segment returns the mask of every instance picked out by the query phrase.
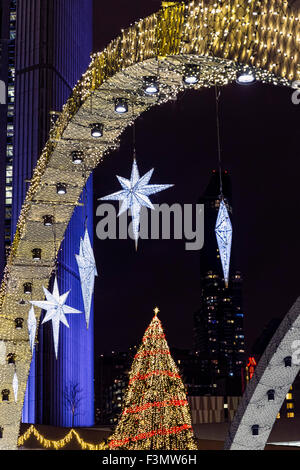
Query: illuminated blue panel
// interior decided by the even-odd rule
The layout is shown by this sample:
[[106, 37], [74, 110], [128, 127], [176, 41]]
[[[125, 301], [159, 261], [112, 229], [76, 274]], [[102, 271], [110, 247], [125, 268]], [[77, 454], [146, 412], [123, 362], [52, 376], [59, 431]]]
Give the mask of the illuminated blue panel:
[[[17, 2], [16, 47], [15, 114], [13, 197], [12, 232], [14, 233], [16, 225], [28, 186], [26, 181], [31, 179], [34, 167], [48, 138], [50, 122], [49, 111], [60, 111], [70, 95], [74, 86], [90, 62], [90, 54], [92, 50], [92, 18], [93, 4], [92, 0], [62, 0], [55, 2], [51, 0], [44, 0], [44, 2]], [[82, 426], [94, 424], [93, 381], [93, 314], [91, 314], [90, 327], [86, 329], [84, 314], [75, 319], [68, 317], [70, 329], [62, 326], [60, 330], [59, 352], [57, 362], [55, 358], [51, 325], [46, 324], [39, 328], [38, 342], [32, 361], [23, 411], [23, 421], [26, 422], [65, 426], [70, 426], [70, 414], [64, 405], [63, 394], [70, 381], [79, 382], [79, 387], [82, 391], [81, 407], [74, 422]], [[88, 183], [88, 200], [85, 208], [79, 207], [75, 210], [64, 240], [60, 254], [58, 274], [60, 292], [72, 289], [68, 301], [69, 305], [83, 311], [82, 299], [75, 253], [78, 253], [80, 237], [84, 235], [84, 225], [85, 215], [89, 217], [89, 234], [92, 242], [93, 238], [93, 204], [92, 177]]]

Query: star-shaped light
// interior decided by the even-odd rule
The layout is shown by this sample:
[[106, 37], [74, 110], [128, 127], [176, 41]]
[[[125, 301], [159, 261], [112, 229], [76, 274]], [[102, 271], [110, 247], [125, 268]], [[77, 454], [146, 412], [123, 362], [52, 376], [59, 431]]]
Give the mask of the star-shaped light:
[[89, 327], [90, 312], [93, 293], [94, 289], [94, 285], [95, 277], [98, 275], [93, 251], [88, 232], [86, 228], [84, 239], [81, 238], [80, 243], [80, 248], [79, 255], [75, 255], [77, 262], [79, 270], [81, 285], [87, 328]]
[[32, 352], [33, 352], [35, 340], [37, 324], [36, 318], [34, 312], [34, 307], [32, 306], [29, 312], [27, 324], [28, 325], [28, 329], [30, 345]]
[[159, 315], [157, 314], [160, 313], [160, 309], [157, 307], [155, 307], [153, 311], [154, 311], [155, 316]]
[[130, 209], [132, 218], [133, 231], [136, 247], [138, 242], [139, 235], [140, 217], [141, 207], [144, 206], [153, 210], [155, 209], [148, 196], [159, 192], [174, 186], [173, 184], [167, 184], [163, 185], [159, 184], [148, 184], [155, 169], [148, 171], [144, 176], [140, 178], [137, 164], [134, 158], [131, 176], [130, 180], [119, 176], [117, 178], [122, 186], [123, 190], [101, 198], [99, 200], [118, 200], [123, 201], [118, 216]]
[[66, 305], [65, 304], [70, 291], [67, 292], [62, 295], [61, 296], [59, 292], [57, 278], [55, 277], [53, 293], [51, 293], [43, 287], [44, 292], [47, 300], [45, 301], [30, 301], [31, 304], [44, 310], [46, 310], [46, 314], [44, 318], [42, 324], [43, 324], [51, 320], [52, 322], [52, 326], [54, 342], [55, 353], [57, 359], [59, 335], [60, 321], [69, 328], [68, 322], [64, 314], [68, 314], [83, 313], [74, 308]]
[[232, 226], [226, 205], [222, 198], [220, 205], [215, 229], [219, 251], [224, 275], [225, 285], [228, 288], [229, 277], [230, 257], [231, 253], [232, 235]]

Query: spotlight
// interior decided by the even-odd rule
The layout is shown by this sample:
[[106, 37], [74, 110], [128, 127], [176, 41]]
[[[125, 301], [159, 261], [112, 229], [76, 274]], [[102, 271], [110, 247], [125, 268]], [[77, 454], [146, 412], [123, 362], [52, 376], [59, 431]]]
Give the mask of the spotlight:
[[13, 353], [11, 353], [7, 355], [7, 360], [8, 364], [15, 364], [16, 360], [16, 355]]
[[252, 433], [253, 437], [255, 435], [259, 435], [259, 425], [255, 424], [256, 425], [253, 425], [251, 429], [252, 429]]
[[30, 283], [26, 283], [23, 285], [24, 289], [24, 294], [28, 294], [27, 295], [32, 293], [32, 284]]
[[98, 138], [102, 137], [103, 133], [103, 124], [99, 123], [96, 123], [91, 125], [91, 134], [93, 138]]
[[156, 76], [147, 76], [145, 77], [144, 78], [144, 90], [147, 95], [154, 95], [158, 93], [159, 91], [158, 81]]
[[254, 83], [256, 79], [254, 72], [249, 69], [245, 70], [243, 70], [239, 72], [236, 82], [241, 85], [248, 85]]
[[192, 85], [196, 84], [199, 80], [200, 67], [198, 65], [194, 64], [186, 64], [185, 67], [183, 79], [184, 83], [188, 85]]
[[67, 189], [65, 184], [61, 183], [58, 183], [56, 186], [57, 190], [57, 194], [61, 195], [65, 195], [67, 193]]
[[42, 253], [41, 249], [37, 248], [35, 249], [33, 249], [32, 252], [33, 260], [37, 261], [40, 260], [41, 260], [41, 253]]
[[115, 111], [120, 114], [123, 114], [128, 112], [128, 100], [124, 98], [117, 98], [115, 101]]
[[9, 397], [10, 391], [8, 389], [4, 389], [4, 391], [3, 389], [1, 393], [2, 395], [2, 401], [9, 401]]
[[74, 151], [71, 153], [72, 159], [73, 164], [78, 165], [82, 163], [83, 161], [83, 152], [81, 151]]
[[15, 321], [15, 329], [20, 330], [23, 328], [24, 319], [22, 318], [16, 318]]
[[43, 215], [44, 225], [44, 226], [49, 227], [51, 227], [53, 225], [54, 221], [54, 217], [51, 215], [45, 215], [44, 217]]
[[268, 401], [273, 401], [275, 398], [275, 390], [272, 389], [267, 391]]
[[284, 358], [284, 361], [285, 367], [291, 367], [292, 365], [292, 357], [290, 356], [288, 356]]

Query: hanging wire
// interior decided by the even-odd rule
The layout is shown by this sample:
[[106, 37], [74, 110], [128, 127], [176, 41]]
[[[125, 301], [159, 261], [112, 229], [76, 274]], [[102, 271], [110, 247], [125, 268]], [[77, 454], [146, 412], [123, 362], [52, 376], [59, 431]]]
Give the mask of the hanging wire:
[[52, 227], [54, 242], [54, 259], [55, 257], [54, 266], [54, 275], [57, 276], [58, 270], [58, 258], [59, 254], [56, 249], [57, 244], [56, 243], [56, 228], [55, 230], [56, 224], [56, 217], [55, 208], [54, 206], [53, 212], [54, 218], [53, 222]]
[[82, 198], [83, 205], [83, 209], [84, 227], [84, 233], [87, 229], [88, 216], [87, 205], [88, 201], [87, 190], [86, 171], [86, 166], [84, 162], [83, 164], [83, 173], [82, 173], [85, 183], [85, 185], [83, 191], [83, 200]]
[[222, 169], [221, 148], [220, 127], [219, 106], [219, 102], [221, 94], [220, 90], [219, 90], [217, 85], [215, 83], [215, 89], [216, 109], [216, 119], [217, 137], [217, 141], [218, 161], [219, 172], [220, 186], [220, 196], [222, 200], [223, 198], [223, 188], [222, 173]]
[[132, 143], [133, 155], [133, 159], [136, 160], [136, 130], [135, 123], [134, 108], [134, 104], [132, 104], [132, 111], [133, 123], [132, 140], [133, 138]]

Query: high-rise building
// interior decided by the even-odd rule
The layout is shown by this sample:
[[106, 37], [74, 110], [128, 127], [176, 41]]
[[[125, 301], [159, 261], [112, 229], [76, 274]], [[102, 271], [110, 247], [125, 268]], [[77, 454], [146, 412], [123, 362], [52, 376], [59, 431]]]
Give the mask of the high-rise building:
[[[20, 212], [36, 163], [47, 140], [51, 123], [52, 112], [59, 113], [76, 83], [88, 66], [92, 49], [92, 0], [8, 0], [0, 2], [3, 22], [5, 27], [1, 34], [4, 38], [5, 60], [8, 99], [5, 136], [1, 135], [1, 143], [5, 141], [4, 160], [1, 153], [1, 171], [6, 178], [6, 194], [0, 193], [2, 203], [0, 218], [5, 214], [5, 235], [7, 243], [13, 237]], [[60, 327], [59, 355], [56, 361], [54, 352], [51, 321], [40, 327], [38, 341], [31, 366], [23, 412], [23, 421], [65, 426], [71, 426], [73, 416], [65, 398], [67, 391], [76, 386], [81, 395], [75, 425], [92, 425], [94, 421], [93, 370], [93, 317], [87, 330], [84, 315], [68, 316], [70, 328]], [[86, 217], [91, 241], [93, 237], [93, 200], [92, 177], [85, 186], [84, 207], [80, 206], [75, 210], [59, 254], [57, 274], [60, 292], [71, 290], [67, 303], [83, 312], [83, 303], [75, 253], [79, 253], [80, 237], [84, 235]], [[53, 228], [55, 240], [55, 223]]]
[[[200, 308], [194, 315], [194, 330], [195, 350], [199, 355], [203, 354], [210, 359], [211, 381], [223, 390], [225, 394], [234, 395], [241, 394], [241, 372], [245, 362], [245, 344], [243, 322], [244, 315], [242, 305], [242, 276], [235, 266], [234, 241], [234, 225], [233, 229], [233, 240], [231, 254], [229, 285], [225, 286], [223, 271], [215, 232], [215, 228], [220, 204], [220, 174], [214, 170], [208, 186], [200, 201], [204, 206], [204, 246], [200, 252], [201, 290]], [[232, 218], [231, 183], [228, 171], [222, 172], [223, 193], [227, 209], [231, 219]]]
[[0, 0], [0, 81], [5, 84], [5, 103], [0, 104], [0, 169], [1, 181], [6, 183], [0, 185], [0, 253], [0, 278], [2, 278], [3, 271], [5, 264], [7, 251], [11, 242], [12, 193], [13, 149], [14, 123], [15, 92], [14, 88], [15, 74], [15, 52], [16, 30], [16, 0]]
[[113, 352], [109, 355], [102, 355], [96, 359], [95, 364], [95, 418], [96, 424], [107, 425], [116, 425], [122, 410], [123, 401], [125, 392], [128, 385], [130, 367], [136, 351], [136, 347], [131, 347], [128, 352]]

